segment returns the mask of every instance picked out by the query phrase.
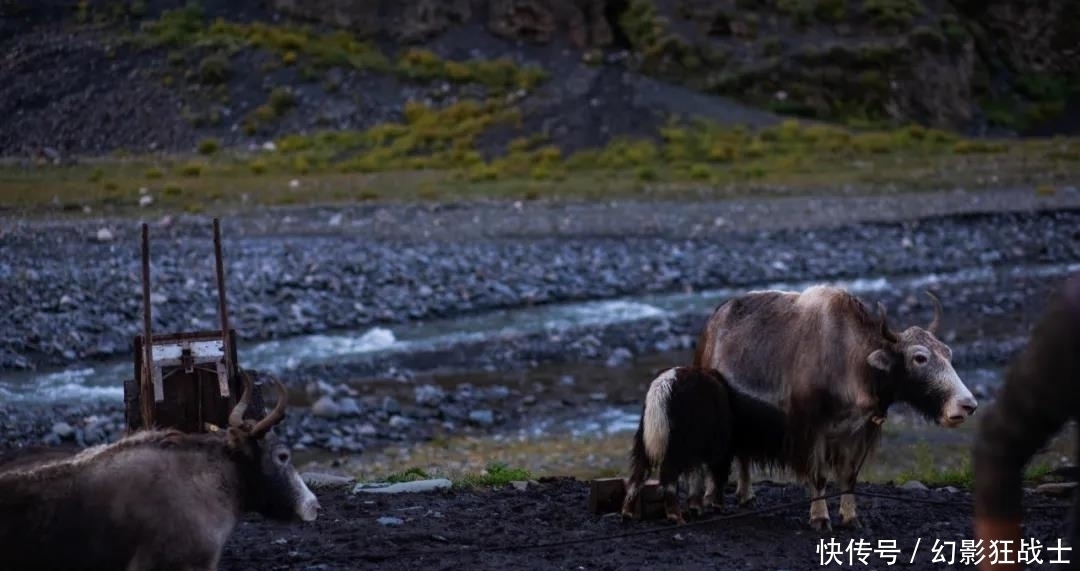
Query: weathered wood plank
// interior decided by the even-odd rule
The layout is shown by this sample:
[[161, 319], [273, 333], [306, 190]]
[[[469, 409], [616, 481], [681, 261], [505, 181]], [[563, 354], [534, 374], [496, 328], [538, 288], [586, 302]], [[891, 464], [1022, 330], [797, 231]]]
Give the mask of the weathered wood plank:
[[[625, 483], [622, 478], [599, 478], [591, 481], [588, 508], [590, 512], [599, 515], [620, 512], [626, 495]], [[648, 480], [642, 488], [633, 506], [633, 515], [635, 519], [642, 520], [661, 519], [665, 517], [662, 494], [657, 480]]]

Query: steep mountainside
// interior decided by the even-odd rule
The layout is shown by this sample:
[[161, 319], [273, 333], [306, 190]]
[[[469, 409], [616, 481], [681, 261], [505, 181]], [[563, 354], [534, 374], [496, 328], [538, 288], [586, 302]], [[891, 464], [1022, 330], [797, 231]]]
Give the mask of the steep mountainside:
[[445, 116], [471, 132], [484, 155], [499, 154], [511, 140], [535, 136], [565, 151], [601, 146], [622, 135], [657, 135], [671, 115], [694, 115], [725, 125], [764, 126], [788, 115], [858, 127], [914, 123], [972, 134], [1078, 132], [1080, 37], [1073, 32], [1080, 10], [1075, 1], [861, 0], [205, 0], [0, 0], [0, 155], [109, 153], [117, 151], [190, 150], [210, 136], [227, 145], [252, 146], [283, 135], [324, 130], [366, 130], [390, 122], [410, 121], [408, 102], [438, 110], [466, 101], [486, 102], [488, 112]]

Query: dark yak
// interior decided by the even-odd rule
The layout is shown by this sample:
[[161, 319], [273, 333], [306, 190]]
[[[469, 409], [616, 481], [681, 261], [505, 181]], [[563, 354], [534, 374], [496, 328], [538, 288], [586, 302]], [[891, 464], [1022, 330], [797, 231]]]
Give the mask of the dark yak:
[[[698, 515], [713, 505], [723, 506], [723, 483], [727, 482], [733, 458], [759, 466], [768, 466], [777, 460], [782, 448], [785, 423], [783, 413], [779, 409], [733, 389], [717, 371], [676, 366], [663, 371], [649, 384], [631, 454], [631, 470], [622, 512], [623, 517], [631, 517], [633, 504], [643, 484], [656, 466], [659, 471], [659, 483], [663, 491], [666, 517], [678, 523], [684, 522], [678, 503], [677, 486], [680, 476], [688, 475], [691, 479], [688, 503], [690, 511]], [[703, 480], [708, 480], [709, 486], [705, 490]]]
[[[975, 412], [978, 403], [951, 366], [952, 350], [935, 336], [942, 315], [937, 298], [927, 292], [934, 305], [934, 318], [926, 328], [912, 327], [898, 333], [890, 329], [882, 304], [876, 317], [857, 297], [839, 288], [819, 285], [800, 292], [754, 291], [731, 299], [717, 307], [700, 334], [693, 366], [718, 369], [733, 385], [778, 406], [787, 413], [789, 435], [785, 449], [785, 462], [806, 483], [811, 497], [823, 495], [830, 471], [842, 489], [853, 489], [863, 462], [880, 440], [880, 431], [890, 405], [903, 402], [943, 427], [957, 427]], [[820, 499], [811, 504], [810, 523], [816, 529], [832, 529], [826, 502]], [[737, 491], [740, 504], [753, 500], [749, 466], [740, 462]], [[844, 525], [860, 526], [853, 494], [841, 496], [840, 513]]]
[[253, 390], [251, 378], [244, 372], [245, 390], [230, 415], [227, 429], [204, 434], [188, 434], [173, 430], [139, 431], [112, 444], [100, 445], [60, 459], [34, 455], [8, 463], [0, 472], [0, 567], [13, 571], [54, 569], [67, 571], [216, 570], [223, 547], [239, 519], [248, 511], [276, 520], [316, 520], [319, 503], [292, 466], [289, 449], [269, 431], [284, 418], [286, 399], [285, 387], [276, 381], [280, 396], [274, 409], [258, 422], [243, 418]]

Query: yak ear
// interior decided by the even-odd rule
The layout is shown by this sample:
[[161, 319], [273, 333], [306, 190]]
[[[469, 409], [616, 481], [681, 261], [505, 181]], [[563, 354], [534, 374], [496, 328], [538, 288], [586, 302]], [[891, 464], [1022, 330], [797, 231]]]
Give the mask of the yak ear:
[[230, 449], [241, 451], [247, 451], [247, 443], [250, 438], [249, 434], [243, 429], [235, 427], [230, 427], [226, 429], [227, 445]]
[[870, 366], [885, 372], [890, 372], [894, 364], [893, 359], [884, 349], [877, 349], [870, 354], [867, 358], [867, 361]]

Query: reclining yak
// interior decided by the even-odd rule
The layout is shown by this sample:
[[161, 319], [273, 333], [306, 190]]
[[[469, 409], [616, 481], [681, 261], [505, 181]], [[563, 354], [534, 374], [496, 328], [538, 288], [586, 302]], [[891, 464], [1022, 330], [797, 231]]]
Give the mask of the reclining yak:
[[[952, 349], [935, 337], [942, 313], [938, 299], [927, 292], [934, 304], [934, 318], [927, 328], [911, 327], [898, 334], [889, 328], [883, 306], [878, 303], [879, 315], [874, 317], [857, 297], [839, 288], [819, 285], [800, 292], [758, 291], [735, 297], [718, 306], [704, 327], [697, 344], [694, 367], [715, 368], [733, 384], [782, 408], [787, 414], [789, 436], [785, 454], [789, 466], [807, 486], [811, 498], [823, 495], [830, 470], [843, 491], [854, 488], [863, 461], [880, 440], [880, 429], [890, 405], [902, 401], [943, 427], [957, 427], [975, 412], [978, 403], [951, 366]], [[826, 500], [816, 500], [810, 507], [810, 526], [820, 530], [832, 529]], [[741, 504], [753, 500], [749, 465], [740, 461], [737, 492]], [[860, 527], [853, 494], [841, 496], [840, 512], [843, 525]]]
[[[678, 503], [677, 487], [680, 476], [690, 476], [689, 510], [697, 516], [713, 505], [723, 506], [723, 485], [727, 482], [733, 459], [768, 468], [777, 462], [783, 446], [785, 430], [784, 415], [778, 408], [737, 391], [715, 370], [675, 367], [660, 372], [648, 388], [631, 454], [631, 471], [622, 510], [623, 518], [633, 517], [633, 505], [642, 486], [655, 467], [659, 468], [659, 484], [663, 494], [666, 518], [676, 523], [684, 522]], [[706, 479], [710, 485], [703, 489]]]
[[257, 512], [271, 519], [314, 521], [320, 504], [292, 467], [289, 449], [269, 431], [284, 418], [286, 395], [283, 384], [275, 382], [280, 394], [274, 410], [257, 422], [244, 418], [253, 388], [250, 376], [244, 372], [245, 391], [229, 416], [229, 428], [206, 434], [188, 434], [173, 430], [151, 430], [134, 433], [116, 442], [89, 448], [66, 458], [10, 463], [0, 474], [0, 568], [13, 571], [46, 570], [142, 571], [147, 569], [216, 571], [223, 547], [244, 512]]

